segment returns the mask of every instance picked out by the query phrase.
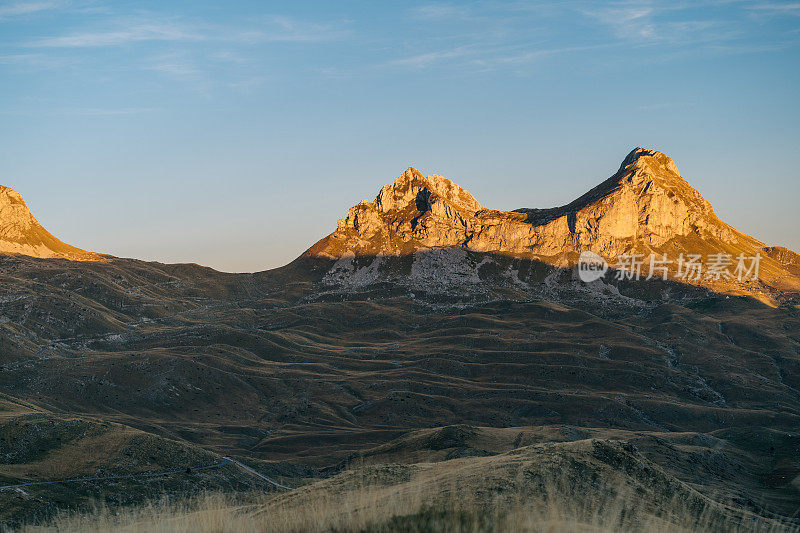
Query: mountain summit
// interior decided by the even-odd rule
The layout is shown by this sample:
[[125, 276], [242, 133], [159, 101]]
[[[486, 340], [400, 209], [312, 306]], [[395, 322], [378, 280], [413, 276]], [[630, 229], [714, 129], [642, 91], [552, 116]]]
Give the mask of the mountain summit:
[[460, 247], [474, 251], [502, 253], [517, 256], [553, 256], [590, 249], [602, 253], [622, 253], [636, 243], [659, 247], [675, 237], [705, 234], [728, 241], [743, 237], [717, 218], [711, 205], [681, 177], [674, 162], [661, 152], [637, 148], [626, 157], [617, 173], [573, 202], [561, 207], [546, 209], [529, 208], [506, 211], [486, 209], [468, 192], [448, 179], [435, 175], [424, 177], [417, 169], [409, 168], [393, 184], [384, 186], [374, 201], [364, 201], [351, 208], [346, 218], [340, 220], [336, 231], [309, 250], [314, 255], [339, 257], [345, 254], [368, 255], [407, 253], [423, 248]]
[[0, 186], [0, 253], [7, 254], [21, 254], [41, 258], [60, 258], [74, 260], [91, 261], [102, 260], [102, 255], [82, 250], [64, 243], [48, 232], [34, 217], [20, 194], [12, 188]]
[[602, 255], [611, 264], [621, 254], [667, 254], [676, 258], [681, 254], [726, 254], [764, 257], [761, 278], [771, 286], [794, 290], [800, 289], [795, 264], [800, 256], [784, 249], [771, 248], [726, 224], [717, 217], [711, 204], [681, 176], [673, 160], [661, 152], [638, 147], [628, 154], [615, 174], [569, 204], [549, 209], [524, 208], [511, 211], [502, 211], [484, 208], [470, 193], [448, 179], [437, 175], [425, 176], [410, 167], [391, 184], [383, 187], [374, 201], [365, 200], [350, 209], [347, 216], [339, 221], [336, 230], [310, 248], [303, 256], [329, 258], [402, 256], [433, 249], [457, 249], [540, 261], [555, 266], [573, 266], [581, 252], [590, 250]]

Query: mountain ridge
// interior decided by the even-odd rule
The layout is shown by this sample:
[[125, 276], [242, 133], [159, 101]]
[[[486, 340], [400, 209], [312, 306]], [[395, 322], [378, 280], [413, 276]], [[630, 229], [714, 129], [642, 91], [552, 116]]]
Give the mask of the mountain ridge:
[[[734, 230], [717, 218], [710, 203], [686, 182], [671, 159], [661, 152], [638, 147], [629, 153], [616, 173], [583, 195], [563, 206], [551, 208], [520, 208], [510, 211], [485, 208], [468, 192], [450, 180], [438, 175], [424, 176], [412, 166], [392, 183], [383, 187], [373, 202], [364, 200], [349, 210], [348, 216], [338, 222], [336, 231], [325, 239], [342, 240], [353, 237], [353, 229], [362, 240], [378, 233], [397, 234], [403, 241], [417, 241], [416, 248], [459, 245], [475, 251], [508, 252], [515, 254], [554, 255], [569, 247], [576, 251], [588, 246], [599, 245], [600, 251], [621, 249], [618, 244], [602, 243], [603, 235], [618, 239], [645, 237], [654, 245], [660, 245], [674, 235], [684, 235], [694, 228], [705, 230], [718, 237], [730, 240], [746, 237], [763, 248], [763, 243]], [[454, 227], [437, 235], [432, 231], [423, 231], [426, 214], [431, 219], [448, 218]], [[306, 253], [338, 257], [334, 246], [326, 246], [324, 238]], [[524, 227], [546, 226], [541, 235], [519, 234]], [[361, 242], [356, 238], [348, 251], [359, 251]], [[432, 220], [432, 230], [441, 230], [441, 220]], [[631, 208], [639, 208], [643, 217], [632, 217]], [[653, 191], [661, 190], [676, 208]], [[496, 226], [515, 224], [514, 232]], [[645, 205], [635, 205], [636, 200], [651, 200]], [[456, 231], [459, 224], [464, 226], [463, 236]], [[557, 243], [556, 235], [569, 242]], [[660, 215], [660, 220], [652, 220], [653, 215]], [[639, 225], [648, 230], [641, 234]], [[372, 250], [386, 253], [390, 250]]]
[[[338, 221], [336, 230], [316, 243], [299, 257], [300, 262], [321, 259], [334, 262], [338, 280], [354, 270], [340, 261], [353, 257], [378, 258], [409, 256], [419, 259], [421, 251], [446, 250], [497, 255], [538, 262], [560, 268], [574, 268], [582, 251], [596, 251], [612, 266], [616, 257], [633, 254], [678, 257], [694, 254], [725, 254], [731, 257], [759, 257], [760, 269], [758, 280], [694, 280], [716, 291], [753, 295], [773, 302], [773, 298], [760, 296], [765, 291], [800, 291], [800, 255], [782, 246], [769, 246], [721, 221], [710, 204], [680, 173], [674, 161], [661, 151], [638, 147], [627, 154], [616, 173], [571, 202], [554, 208], [519, 208], [508, 212], [484, 207], [471, 193], [448, 178], [435, 174], [426, 176], [411, 166], [392, 183], [383, 186], [373, 201], [364, 200], [351, 208], [346, 217]], [[17, 191], [0, 185], [0, 253], [85, 261], [115, 260], [112, 256], [86, 251], [64, 243], [41, 226]], [[417, 261], [416, 270], [437, 268], [436, 261]], [[479, 275], [462, 270], [457, 279], [479, 279]], [[451, 263], [463, 263], [463, 255], [447, 259]], [[672, 275], [678, 272], [674, 259], [668, 268]], [[375, 276], [355, 276], [357, 284]], [[649, 274], [645, 263], [643, 273]]]
[[[675, 259], [682, 254], [723, 254], [731, 256], [759, 257], [761, 268], [759, 282], [779, 290], [800, 291], [800, 280], [796, 269], [800, 256], [786, 248], [770, 247], [719, 219], [710, 203], [681, 176], [674, 161], [661, 152], [637, 147], [626, 156], [617, 172], [583, 195], [563, 206], [545, 209], [527, 208], [505, 211], [485, 208], [468, 192], [450, 180], [437, 175], [426, 177], [412, 166], [391, 184], [384, 186], [373, 202], [365, 200], [350, 209], [347, 216], [339, 221], [335, 231], [308, 249], [302, 256], [342, 260], [348, 257], [384, 257], [410, 255], [433, 249], [451, 249], [494, 254], [539, 261], [559, 267], [574, 267], [581, 252], [592, 251], [602, 255], [611, 265], [614, 258], [626, 254], [668, 254]], [[754, 291], [753, 286], [726, 280], [698, 281], [717, 290]]]

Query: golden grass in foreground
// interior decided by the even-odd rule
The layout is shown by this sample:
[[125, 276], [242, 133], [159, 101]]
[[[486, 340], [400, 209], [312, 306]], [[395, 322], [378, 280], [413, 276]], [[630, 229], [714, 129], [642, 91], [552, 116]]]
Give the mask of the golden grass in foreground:
[[797, 527], [756, 517], [746, 512], [710, 501], [700, 507], [677, 496], [654, 507], [651, 500], [619, 478], [607, 483], [575, 483], [575, 479], [564, 476], [549, 479], [543, 484], [537, 483], [539, 494], [524, 496], [510, 485], [508, 494], [501, 492], [490, 495], [467, 485], [451, 484], [437, 476], [435, 470], [419, 470], [398, 484], [372, 475], [367, 471], [342, 474], [356, 477], [345, 485], [327, 480], [284, 494], [238, 496], [209, 493], [179, 502], [161, 501], [135, 508], [114, 511], [103, 507], [84, 515], [64, 515], [43, 526], [27, 526], [21, 530], [26, 533], [51, 531], [66, 532], [122, 531], [132, 533], [276, 532], [291, 531], [327, 532], [338, 531], [433, 531], [460, 532], [521, 531], [528, 532], [635, 531], [658, 532], [689, 531], [800, 531]]

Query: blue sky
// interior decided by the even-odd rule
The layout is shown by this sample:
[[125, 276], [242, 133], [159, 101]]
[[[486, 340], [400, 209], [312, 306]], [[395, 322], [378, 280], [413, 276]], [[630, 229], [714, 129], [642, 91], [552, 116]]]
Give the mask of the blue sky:
[[766, 242], [800, 249], [800, 103], [800, 1], [446, 2], [264, 2], [23, 0], [0, 3], [0, 182], [19, 190], [41, 222], [63, 240], [90, 250], [168, 262], [196, 262], [229, 271], [254, 271], [285, 264], [332, 230], [351, 205], [370, 197], [409, 166], [450, 177], [490, 208], [548, 207], [567, 203], [613, 173], [628, 151], [639, 144], [671, 155], [686, 179], [710, 200], [724, 220]]

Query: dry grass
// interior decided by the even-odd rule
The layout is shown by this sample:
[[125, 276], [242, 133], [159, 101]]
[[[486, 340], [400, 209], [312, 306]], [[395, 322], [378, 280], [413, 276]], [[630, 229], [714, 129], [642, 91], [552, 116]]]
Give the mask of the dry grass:
[[236, 497], [215, 493], [199, 495], [193, 499], [176, 502], [164, 501], [117, 511], [102, 507], [83, 515], [62, 515], [46, 525], [25, 527], [22, 532], [92, 532], [119, 531], [131, 533], [277, 532], [414, 531], [474, 532], [513, 531], [536, 532], [627, 531], [665, 532], [684, 531], [796, 531], [800, 529], [789, 524], [770, 521], [710, 500], [700, 507], [678, 496], [656, 505], [621, 478], [604, 483], [592, 482], [591, 489], [567, 476], [551, 477], [536, 485], [537, 494], [525, 496], [510, 483], [508, 492], [485, 493], [481, 488], [459, 483], [459, 476], [443, 478], [439, 470], [424, 467], [410, 470], [391, 467], [365, 467], [285, 494]]

